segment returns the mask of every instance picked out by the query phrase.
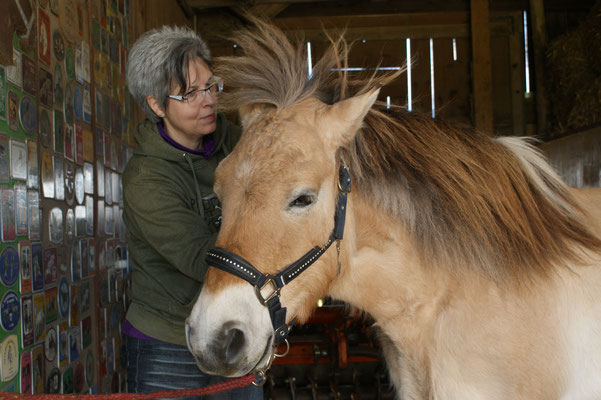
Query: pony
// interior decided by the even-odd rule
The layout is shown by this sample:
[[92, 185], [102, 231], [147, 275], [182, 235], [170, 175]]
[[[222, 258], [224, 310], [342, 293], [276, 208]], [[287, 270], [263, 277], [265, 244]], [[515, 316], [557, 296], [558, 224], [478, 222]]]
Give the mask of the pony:
[[273, 346], [284, 341], [291, 324], [307, 321], [319, 299], [329, 295], [369, 314], [381, 333], [380, 341], [392, 382], [401, 399], [600, 399], [601, 391], [601, 189], [569, 189], [529, 140], [513, 137], [492, 137], [472, 129], [462, 128], [398, 107], [388, 110], [377, 98], [379, 89], [396, 75], [356, 77], [344, 71], [350, 45], [342, 37], [330, 37], [330, 46], [308, 77], [304, 47], [267, 22], [258, 20], [234, 38], [244, 51], [241, 56], [220, 58], [215, 69], [232, 90], [219, 100], [227, 109], [238, 110], [243, 131], [240, 141], [216, 171], [214, 189], [222, 203], [222, 222], [215, 249], [207, 254], [209, 266], [202, 290], [185, 324], [188, 346], [203, 372], [232, 377], [267, 370], [276, 354]]

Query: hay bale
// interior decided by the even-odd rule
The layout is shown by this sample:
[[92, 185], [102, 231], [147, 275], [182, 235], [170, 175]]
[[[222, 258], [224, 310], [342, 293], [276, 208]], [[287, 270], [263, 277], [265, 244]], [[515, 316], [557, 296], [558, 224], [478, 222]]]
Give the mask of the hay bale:
[[559, 37], [548, 45], [546, 55], [546, 85], [549, 98], [549, 114], [548, 118], [551, 136], [557, 136], [567, 131], [577, 130], [601, 123], [601, 0], [598, 0], [586, 19], [574, 30]]

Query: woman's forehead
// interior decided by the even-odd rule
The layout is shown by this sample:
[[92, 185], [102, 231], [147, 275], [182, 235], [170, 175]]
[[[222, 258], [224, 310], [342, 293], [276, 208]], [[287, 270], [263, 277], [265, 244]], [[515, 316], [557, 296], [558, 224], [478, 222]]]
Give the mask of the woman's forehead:
[[[209, 66], [199, 57], [195, 57], [189, 61], [184, 71], [186, 75], [186, 87], [182, 88], [185, 90], [189, 88], [196, 87], [203, 88], [212, 75], [212, 72]], [[178, 90], [180, 89], [178, 81], [173, 76], [172, 83], [172, 90]]]
[[188, 75], [187, 79], [188, 83], [188, 86], [200, 86], [205, 84], [213, 74], [207, 64], [199, 58], [197, 57], [189, 61], [188, 70]]

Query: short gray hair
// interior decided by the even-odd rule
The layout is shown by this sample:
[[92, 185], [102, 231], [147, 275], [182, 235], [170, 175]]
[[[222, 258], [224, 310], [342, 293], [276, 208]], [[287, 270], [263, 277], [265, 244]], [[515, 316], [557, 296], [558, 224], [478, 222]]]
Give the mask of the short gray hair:
[[129, 91], [151, 121], [156, 122], [161, 120], [148, 105], [146, 98], [151, 95], [156, 98], [161, 106], [165, 108], [173, 82], [180, 86], [180, 94], [184, 94], [187, 87], [188, 65], [190, 60], [198, 57], [211, 68], [211, 55], [208, 47], [196, 32], [186, 27], [177, 27], [163, 26], [163, 27], [146, 32], [135, 42], [129, 54], [127, 65], [127, 80]]

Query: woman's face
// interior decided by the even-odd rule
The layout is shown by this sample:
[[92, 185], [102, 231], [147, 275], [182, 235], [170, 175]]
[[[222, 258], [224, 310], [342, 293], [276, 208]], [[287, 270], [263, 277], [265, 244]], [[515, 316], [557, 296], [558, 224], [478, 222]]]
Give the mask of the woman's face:
[[[203, 136], [216, 131], [216, 113], [215, 108], [217, 104], [216, 91], [212, 89], [211, 93], [205, 93], [199, 92], [194, 96], [194, 100], [188, 100], [181, 101], [169, 98], [166, 105], [163, 118], [166, 131], [175, 141], [189, 148], [195, 149], [200, 148]], [[209, 87], [213, 75], [207, 64], [199, 58], [195, 58], [188, 64], [188, 86], [184, 92], [184, 96], [198, 89]], [[170, 95], [180, 95], [179, 87], [173, 87]]]

